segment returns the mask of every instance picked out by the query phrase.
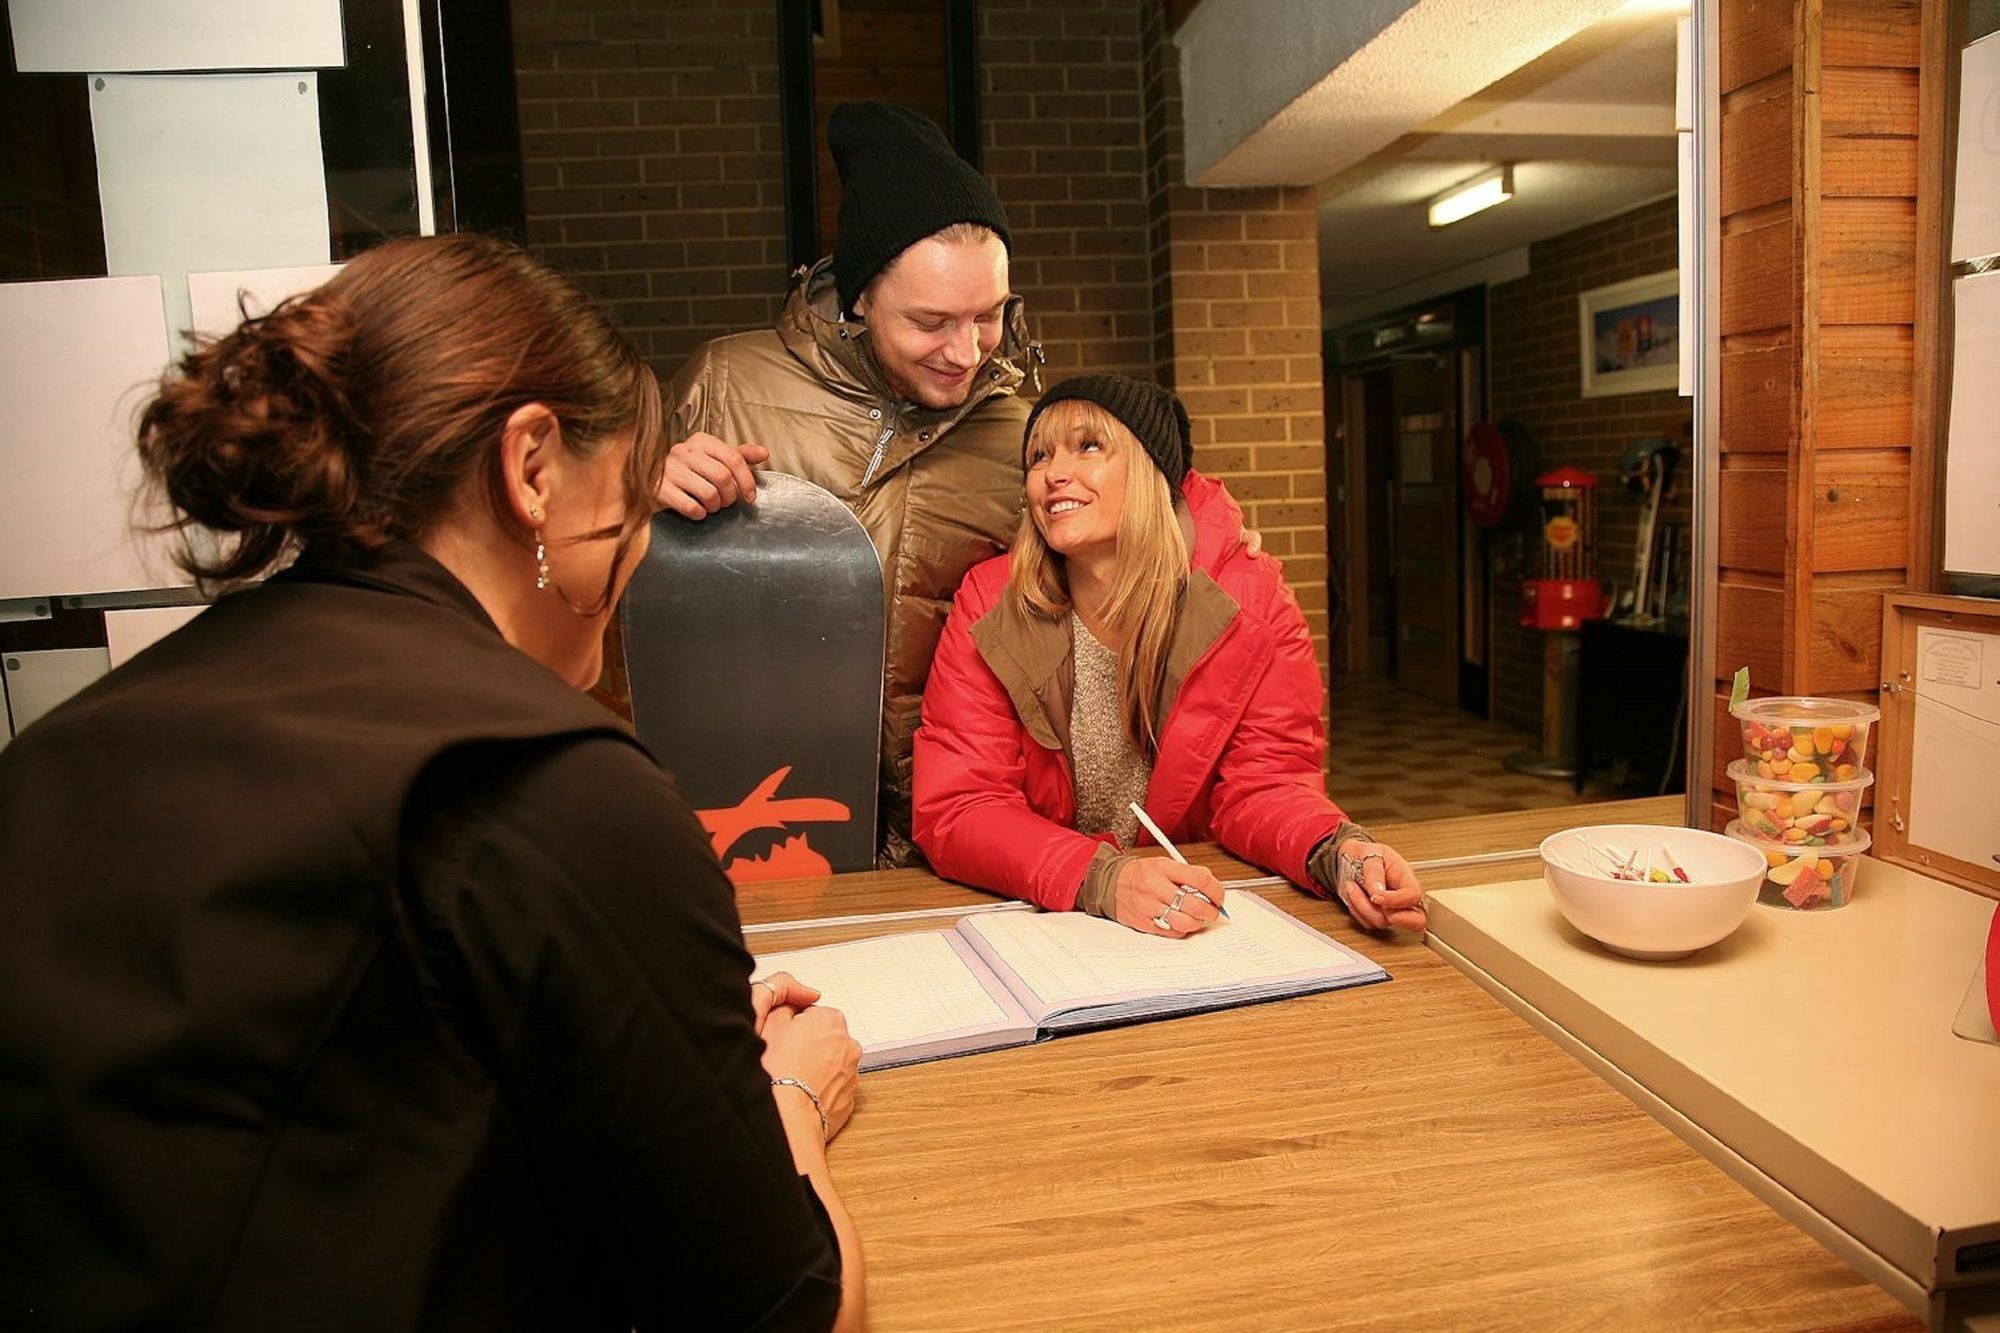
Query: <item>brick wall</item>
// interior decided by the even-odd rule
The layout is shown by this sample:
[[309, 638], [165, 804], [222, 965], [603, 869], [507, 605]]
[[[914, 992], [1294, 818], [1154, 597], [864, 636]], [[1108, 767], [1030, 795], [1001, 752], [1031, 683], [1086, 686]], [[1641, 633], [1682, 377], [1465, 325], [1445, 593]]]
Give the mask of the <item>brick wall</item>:
[[1080, 0], [982, 0], [980, 52], [984, 168], [1008, 212], [1013, 241], [1011, 284], [1025, 299], [1032, 329], [1045, 346], [1047, 383], [1084, 370], [1151, 376], [1153, 358], [1142, 68], [1142, 18], [1137, 5]]
[[779, 130], [776, 7], [770, 0], [512, 0], [529, 242], [607, 303], [663, 375], [671, 373], [695, 346], [714, 336], [770, 322], [781, 304], [786, 279]]
[[[1531, 246], [1529, 275], [1489, 290], [1489, 335], [1493, 414], [1527, 424], [1537, 438], [1543, 470], [1569, 462], [1599, 476], [1598, 572], [1606, 583], [1629, 583], [1642, 498], [1623, 489], [1618, 466], [1621, 455], [1635, 440], [1657, 434], [1685, 440], [1691, 427], [1690, 402], [1671, 390], [1586, 399], [1581, 396], [1577, 297], [1582, 291], [1676, 266], [1676, 202], [1668, 198]], [[1493, 717], [1535, 731], [1541, 727], [1542, 635], [1518, 627], [1519, 564], [1536, 560], [1539, 549], [1532, 541], [1520, 545], [1518, 559], [1508, 559], [1512, 542], [1496, 542], [1491, 647]], [[1683, 449], [1677, 495], [1662, 505], [1661, 522], [1677, 522], [1688, 533], [1691, 456]]]
[[1192, 417], [1197, 467], [1226, 481], [1270, 552], [1284, 560], [1287, 580], [1302, 604], [1324, 678], [1328, 665], [1327, 509], [1315, 191], [1307, 187], [1209, 191], [1184, 184], [1178, 62], [1168, 31], [1167, 5], [1148, 4], [1147, 80], [1155, 373], [1184, 399]]

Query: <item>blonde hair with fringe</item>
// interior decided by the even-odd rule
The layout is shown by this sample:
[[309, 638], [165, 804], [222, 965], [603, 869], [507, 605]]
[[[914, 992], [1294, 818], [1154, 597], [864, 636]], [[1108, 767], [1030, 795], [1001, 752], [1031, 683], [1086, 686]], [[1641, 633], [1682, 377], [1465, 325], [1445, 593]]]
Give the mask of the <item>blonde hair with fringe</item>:
[[[1103, 407], [1086, 400], [1067, 400], [1053, 404], [1038, 416], [1024, 448], [1024, 459], [1066, 438], [1093, 438], [1128, 457], [1125, 501], [1117, 533], [1117, 565], [1104, 618], [1119, 650], [1121, 708], [1128, 736], [1150, 764], [1157, 755], [1158, 714], [1170, 644], [1189, 567], [1190, 551], [1174, 510], [1173, 494], [1164, 476], [1132, 433]], [[1026, 611], [1052, 620], [1072, 610], [1064, 557], [1047, 544], [1030, 508], [1024, 510], [1014, 545], [1008, 591]]]

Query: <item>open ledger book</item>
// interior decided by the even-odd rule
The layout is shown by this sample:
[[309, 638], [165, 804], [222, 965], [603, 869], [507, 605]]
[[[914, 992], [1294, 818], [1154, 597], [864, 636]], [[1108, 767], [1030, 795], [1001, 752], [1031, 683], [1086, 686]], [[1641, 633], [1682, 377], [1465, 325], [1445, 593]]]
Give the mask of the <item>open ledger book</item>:
[[868, 1070], [1035, 1042], [1047, 1036], [1225, 1008], [1388, 979], [1385, 970], [1252, 893], [1232, 891], [1225, 899], [1230, 918], [1184, 941], [1149, 935], [1080, 912], [975, 911], [948, 930], [910, 933], [757, 956], [754, 978], [782, 970], [822, 992], [822, 1002], [842, 1010], [862, 1050], [861, 1069]]

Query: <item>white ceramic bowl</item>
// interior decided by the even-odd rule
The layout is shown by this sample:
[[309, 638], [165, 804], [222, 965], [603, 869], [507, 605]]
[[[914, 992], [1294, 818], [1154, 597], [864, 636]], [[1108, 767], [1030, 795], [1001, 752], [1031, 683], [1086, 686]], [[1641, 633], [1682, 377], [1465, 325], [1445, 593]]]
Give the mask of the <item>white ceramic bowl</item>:
[[[1605, 825], [1566, 830], [1544, 840], [1540, 847], [1545, 879], [1558, 909], [1575, 928], [1614, 952], [1641, 959], [1677, 959], [1725, 938], [1741, 924], [1754, 903], [1768, 867], [1765, 857], [1752, 846], [1724, 835], [1701, 830], [1644, 825]], [[1603, 853], [1635, 853], [1640, 866], [1663, 848], [1689, 874], [1689, 882], [1660, 883], [1612, 879], [1608, 873], [1585, 873], [1587, 868], [1605, 869], [1603, 856], [1592, 857], [1585, 840]], [[1654, 864], [1666, 869], [1663, 857], [1654, 856]]]

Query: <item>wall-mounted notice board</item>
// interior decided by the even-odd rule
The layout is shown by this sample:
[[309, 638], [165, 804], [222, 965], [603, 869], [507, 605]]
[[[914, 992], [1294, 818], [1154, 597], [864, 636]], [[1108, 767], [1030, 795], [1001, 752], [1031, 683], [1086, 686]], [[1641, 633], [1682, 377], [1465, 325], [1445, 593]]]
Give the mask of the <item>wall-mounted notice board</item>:
[[150, 276], [0, 284], [0, 403], [6, 404], [8, 472], [0, 492], [0, 600], [186, 587], [190, 579], [173, 564], [171, 542], [145, 535], [165, 514], [139, 506], [144, 493], [135, 443], [135, 415], [157, 383], [169, 357], [160, 279]]
[[1881, 737], [1877, 738], [1874, 836], [1876, 855], [1992, 896], [2000, 897], [2000, 600], [1897, 592], [1885, 598]]

